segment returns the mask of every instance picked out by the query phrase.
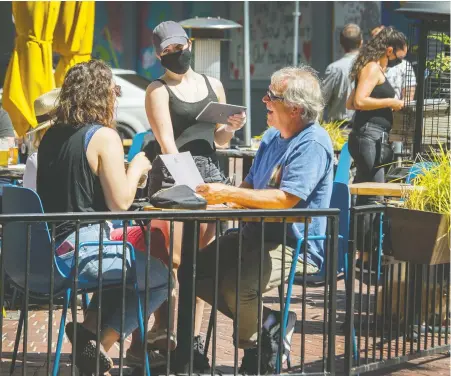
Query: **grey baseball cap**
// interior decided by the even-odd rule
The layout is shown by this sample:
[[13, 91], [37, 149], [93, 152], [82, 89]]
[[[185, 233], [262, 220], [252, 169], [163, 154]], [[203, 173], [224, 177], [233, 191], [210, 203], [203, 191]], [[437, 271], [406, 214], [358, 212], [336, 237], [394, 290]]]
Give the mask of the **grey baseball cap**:
[[152, 36], [154, 48], [155, 48], [157, 53], [159, 54], [168, 46], [172, 44], [186, 44], [188, 40], [188, 36], [182, 26], [176, 22], [172, 21], [165, 21], [156, 26], [153, 32], [153, 36]]

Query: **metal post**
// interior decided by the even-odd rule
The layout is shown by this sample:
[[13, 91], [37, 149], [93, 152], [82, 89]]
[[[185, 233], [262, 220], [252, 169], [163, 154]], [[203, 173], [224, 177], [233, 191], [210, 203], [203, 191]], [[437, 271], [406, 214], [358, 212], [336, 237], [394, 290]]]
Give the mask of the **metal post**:
[[417, 90], [417, 97], [415, 117], [415, 130], [413, 144], [413, 158], [415, 159], [417, 155], [421, 152], [423, 129], [424, 94], [426, 62], [427, 56], [427, 27], [424, 21], [419, 24], [418, 62], [418, 69], [417, 76], [418, 78], [416, 92]]
[[249, 1], [244, 1], [244, 91], [243, 95], [244, 99], [244, 103], [247, 109], [246, 116], [247, 114], [247, 122], [244, 128], [244, 139], [246, 147], [251, 145], [251, 97], [250, 93], [251, 89], [250, 78], [250, 33], [249, 26], [250, 28], [249, 17]]
[[297, 66], [298, 64], [298, 57], [299, 37], [299, 22], [301, 14], [299, 10], [299, 1], [295, 1], [295, 12], [293, 13], [294, 19], [294, 34], [293, 55], [293, 66]]

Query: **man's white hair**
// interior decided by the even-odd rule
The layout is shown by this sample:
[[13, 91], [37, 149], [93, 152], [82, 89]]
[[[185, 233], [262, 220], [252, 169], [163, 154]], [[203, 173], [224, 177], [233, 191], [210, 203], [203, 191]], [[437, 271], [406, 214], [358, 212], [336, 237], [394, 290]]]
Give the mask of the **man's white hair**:
[[285, 104], [292, 107], [303, 108], [304, 112], [301, 116], [303, 120], [310, 121], [316, 121], [324, 107], [324, 101], [319, 80], [316, 71], [308, 65], [301, 65], [297, 67], [286, 67], [274, 72], [271, 78], [271, 84], [275, 87], [285, 87], [283, 94]]

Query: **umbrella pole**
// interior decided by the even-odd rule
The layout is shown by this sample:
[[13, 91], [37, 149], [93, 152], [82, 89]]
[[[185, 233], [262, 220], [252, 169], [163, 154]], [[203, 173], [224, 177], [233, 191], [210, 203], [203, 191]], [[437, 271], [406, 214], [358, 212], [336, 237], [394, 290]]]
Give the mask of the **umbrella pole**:
[[251, 97], [250, 90], [251, 92], [250, 71], [250, 49], [249, 10], [249, 1], [244, 1], [244, 67], [244, 103], [247, 109], [246, 113], [247, 117], [247, 122], [244, 128], [244, 139], [246, 147], [251, 145]]
[[294, 34], [293, 55], [293, 66], [297, 66], [298, 64], [298, 57], [299, 37], [299, 22], [301, 14], [299, 10], [299, 1], [295, 1], [295, 12], [293, 13], [294, 19]]

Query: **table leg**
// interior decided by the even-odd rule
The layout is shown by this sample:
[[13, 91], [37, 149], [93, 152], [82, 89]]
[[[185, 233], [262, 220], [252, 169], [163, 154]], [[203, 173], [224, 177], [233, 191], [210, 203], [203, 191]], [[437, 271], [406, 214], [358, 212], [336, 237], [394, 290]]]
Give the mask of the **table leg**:
[[177, 338], [178, 343], [176, 351], [175, 361], [172, 369], [177, 373], [189, 373], [189, 367], [193, 338], [195, 303], [194, 295], [195, 293], [195, 272], [194, 261], [195, 251], [196, 227], [193, 221], [188, 221], [184, 223], [183, 230], [181, 257], [181, 263], [178, 269], [179, 292], [178, 307]]

